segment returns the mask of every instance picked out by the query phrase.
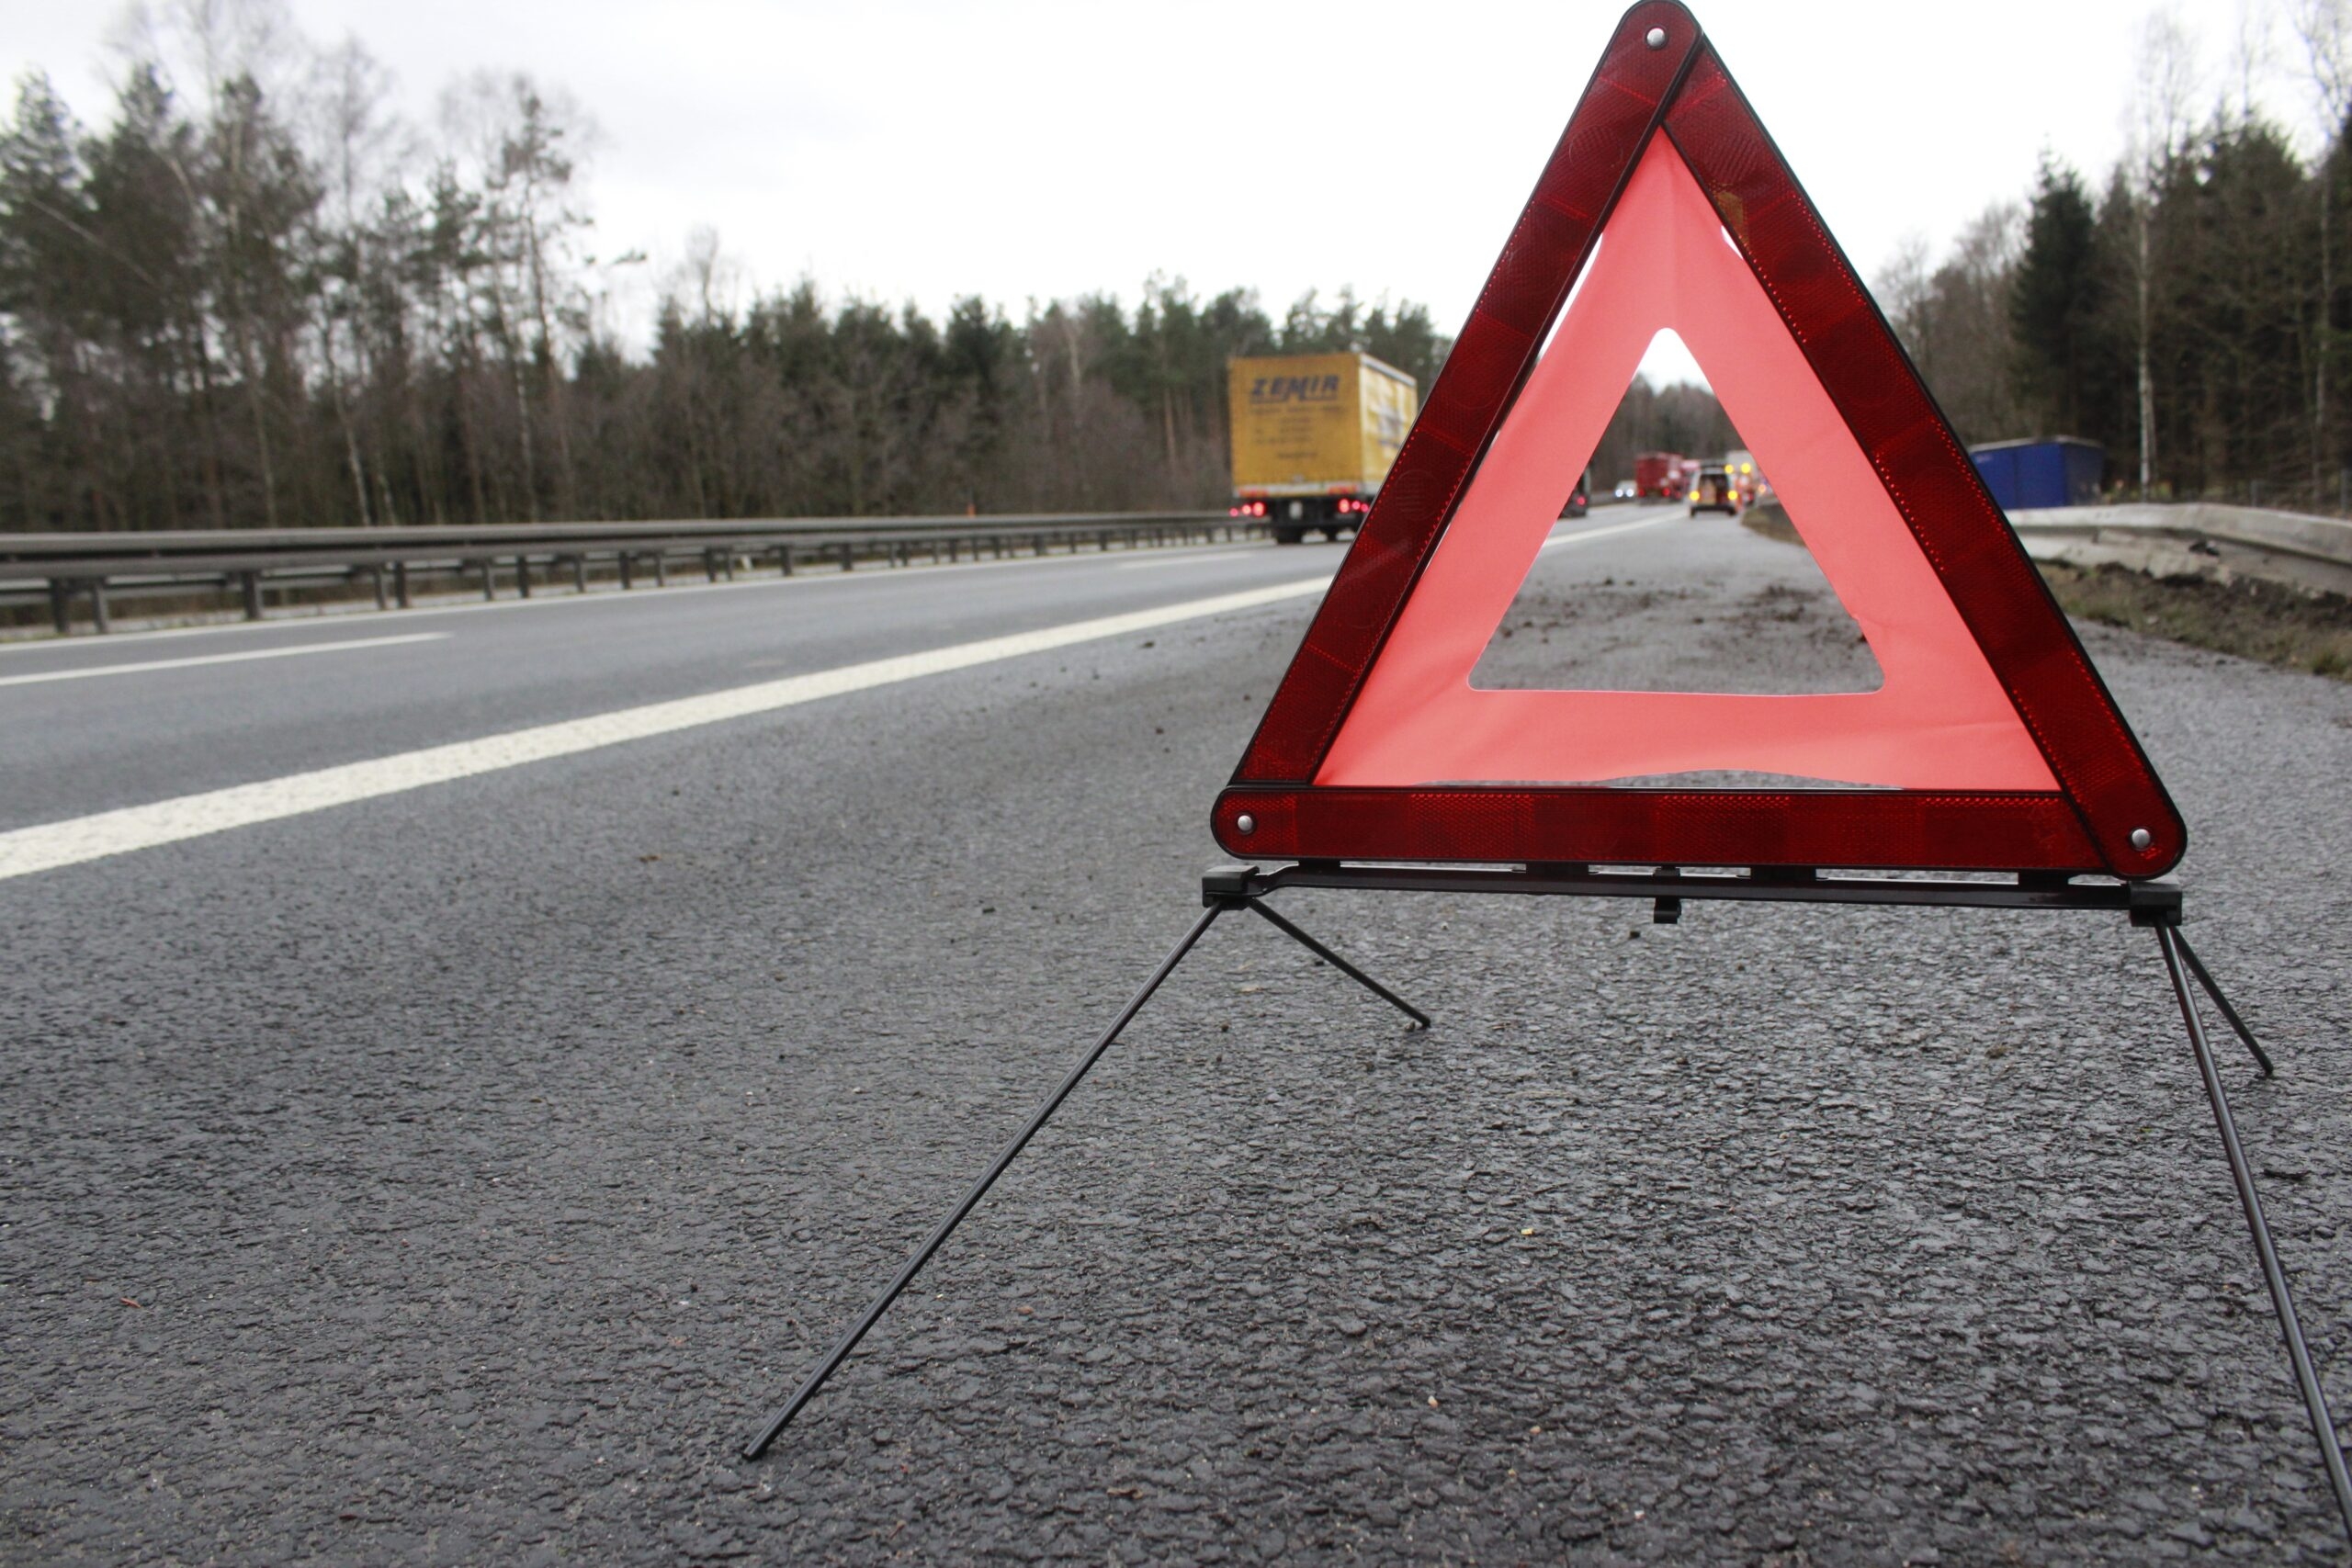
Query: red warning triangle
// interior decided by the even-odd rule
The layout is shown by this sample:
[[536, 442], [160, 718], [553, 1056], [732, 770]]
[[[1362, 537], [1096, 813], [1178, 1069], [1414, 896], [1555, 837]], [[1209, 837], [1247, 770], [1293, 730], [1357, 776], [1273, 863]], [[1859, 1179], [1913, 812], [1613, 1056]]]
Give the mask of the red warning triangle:
[[[2069, 871], [2153, 877], [2179, 860], [2187, 829], [2067, 623], [1881, 315], [1685, 8], [1647, 0], [1628, 10], [1212, 819], [1221, 846], [1257, 858]], [[1470, 677], [1656, 332], [1673, 328], [1693, 353], [1885, 673], [1878, 691], [1816, 695], [1476, 689]], [[1609, 780], [1741, 770], [1824, 781], [1825, 788], [1630, 788]]]

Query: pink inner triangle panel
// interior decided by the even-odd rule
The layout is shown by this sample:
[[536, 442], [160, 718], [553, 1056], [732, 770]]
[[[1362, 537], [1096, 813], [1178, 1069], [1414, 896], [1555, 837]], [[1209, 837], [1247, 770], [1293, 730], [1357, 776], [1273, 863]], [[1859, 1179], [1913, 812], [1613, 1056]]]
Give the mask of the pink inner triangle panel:
[[[1748, 771], [1850, 784], [1934, 790], [2055, 790], [2054, 777], [1877, 476], [1672, 143], [1652, 137], [1548, 347], [1503, 422], [1313, 781], [1325, 786], [1404, 786], [1439, 783], [1589, 784], [1691, 772]], [[1684, 339], [1844, 606], [1867, 637], [1885, 679], [1874, 692], [1785, 695], [1473, 688], [1471, 678], [1656, 333], [1669, 327]]]

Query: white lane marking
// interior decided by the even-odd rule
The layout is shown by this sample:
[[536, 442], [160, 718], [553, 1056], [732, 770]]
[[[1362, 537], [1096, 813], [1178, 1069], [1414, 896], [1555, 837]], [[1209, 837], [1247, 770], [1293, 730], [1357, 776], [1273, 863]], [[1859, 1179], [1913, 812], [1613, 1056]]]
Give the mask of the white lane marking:
[[876, 660], [646, 705], [0, 833], [0, 880], [143, 849], [936, 674], [1322, 592], [1330, 579], [1318, 577]]
[[1540, 550], [1580, 544], [1650, 527], [1674, 520], [1674, 514], [1670, 511], [1667, 514], [1634, 522], [1590, 529], [1549, 538]]
[[444, 639], [452, 635], [446, 632], [428, 632], [210, 655], [0, 676], [0, 687], [238, 662], [352, 649], [372, 649]]
[[1197, 561], [1229, 558], [1241, 556], [1262, 554], [1261, 550], [1243, 548], [1194, 552], [1180, 557], [1124, 560], [1114, 563], [1114, 570], [1128, 570], [1153, 569], [1170, 566], [1191, 564]]

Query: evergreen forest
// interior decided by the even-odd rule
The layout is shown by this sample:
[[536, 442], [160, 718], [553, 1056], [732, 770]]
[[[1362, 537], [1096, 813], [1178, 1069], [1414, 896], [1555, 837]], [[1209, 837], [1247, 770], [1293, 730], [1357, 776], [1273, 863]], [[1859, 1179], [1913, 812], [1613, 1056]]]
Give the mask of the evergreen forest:
[[[1222, 505], [1226, 498], [1225, 362], [1236, 355], [1361, 348], [1431, 384], [1449, 343], [1426, 307], [1339, 289], [1271, 310], [1246, 287], [1206, 297], [1157, 276], [1130, 302], [1108, 293], [1006, 307], [967, 297], [935, 318], [912, 306], [830, 295], [811, 278], [738, 300], [715, 237], [698, 231], [660, 288], [650, 333], [621, 334], [604, 307], [616, 276], [645, 258], [596, 254], [588, 111], [526, 73], [475, 73], [450, 85], [430, 128], [395, 115], [386, 75], [357, 42], [319, 51], [262, 5], [196, 8], [235, 36], [161, 40], [127, 55], [102, 118], [85, 124], [41, 73], [26, 77], [0, 132], [0, 531], [1067, 511]], [[2352, 288], [2345, 131], [2352, 97], [2336, 3], [2296, 0], [2293, 55], [2326, 134], [2311, 153], [2248, 93], [2203, 105], [2189, 41], [2154, 22], [2144, 40], [2132, 152], [2094, 177], [2051, 152], [2018, 198], [1984, 211], [1940, 259], [1915, 243], [1872, 274], [1879, 301], [1966, 441], [2074, 434], [2106, 446], [2111, 492], [2344, 509], [2352, 499]], [[1736, 440], [1704, 388], [1634, 383], [1593, 464], [1601, 494], [1650, 447], [1712, 455]]]

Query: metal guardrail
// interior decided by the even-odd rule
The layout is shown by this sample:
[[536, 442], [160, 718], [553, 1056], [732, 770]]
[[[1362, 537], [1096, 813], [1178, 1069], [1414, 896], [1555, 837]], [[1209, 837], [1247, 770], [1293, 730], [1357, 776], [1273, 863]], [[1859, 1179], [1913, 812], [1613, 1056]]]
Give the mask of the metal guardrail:
[[944, 562], [1065, 549], [1129, 547], [1264, 534], [1267, 523], [1216, 511], [1114, 513], [637, 522], [395, 527], [0, 535], [0, 604], [46, 601], [58, 634], [71, 631], [76, 602], [87, 601], [93, 630], [109, 630], [112, 601], [124, 596], [211, 591], [236, 594], [247, 619], [263, 619], [268, 594], [291, 588], [371, 586], [379, 608], [411, 605], [421, 577], [453, 576], [475, 580], [486, 599], [496, 597], [502, 573], [523, 597], [568, 575], [574, 591], [586, 592], [591, 572], [608, 568], [626, 590], [645, 575], [664, 585], [673, 564], [698, 565], [712, 582], [763, 562], [785, 576], [820, 563], [852, 570], [862, 560], [900, 565], [919, 558]]
[[[2352, 598], [2352, 522], [2279, 511], [2200, 502], [2147, 503], [2019, 510], [2007, 514], [2030, 555], [2037, 560], [2091, 568], [2113, 564], [2158, 577], [2197, 577], [2226, 581], [2243, 576]], [[1762, 502], [1748, 510], [1749, 525], [1792, 541], [1796, 536], [1778, 502]]]

